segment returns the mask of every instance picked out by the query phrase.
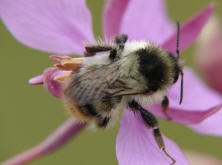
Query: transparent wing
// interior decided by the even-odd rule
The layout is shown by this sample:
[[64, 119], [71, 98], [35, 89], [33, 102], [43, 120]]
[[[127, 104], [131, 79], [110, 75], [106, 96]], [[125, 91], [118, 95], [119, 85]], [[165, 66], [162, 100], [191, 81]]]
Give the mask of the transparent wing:
[[124, 70], [124, 66], [123, 68], [120, 62], [116, 62], [114, 63], [93, 69], [88, 69], [83, 73], [80, 72], [76, 74], [73, 80], [70, 84], [68, 88], [69, 89], [65, 91], [65, 95], [74, 100], [81, 106], [91, 103], [93, 103], [97, 102], [102, 99], [104, 100], [109, 98], [130, 95], [134, 95], [143, 94], [145, 90], [144, 89], [144, 88], [138, 79], [138, 77], [133, 77], [135, 78], [124, 76], [124, 78], [120, 78], [120, 74], [125, 71]]
[[67, 89], [65, 94], [74, 99], [78, 102], [79, 105], [84, 105], [88, 103], [96, 102], [107, 95], [106, 91], [118, 78], [120, 74], [119, 65], [118, 63], [112, 63], [114, 64], [106, 65], [97, 69], [91, 70], [89, 70], [83, 74], [76, 74], [76, 75], [73, 81], [68, 88], [70, 89], [68, 91]]

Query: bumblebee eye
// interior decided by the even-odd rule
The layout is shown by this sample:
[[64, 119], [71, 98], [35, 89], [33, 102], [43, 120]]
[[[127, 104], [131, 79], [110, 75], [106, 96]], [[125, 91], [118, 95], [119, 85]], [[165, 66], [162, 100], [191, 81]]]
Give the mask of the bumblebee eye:
[[116, 49], [112, 49], [110, 52], [109, 57], [111, 61], [112, 59], [112, 61], [116, 58], [117, 54], [117, 50]]
[[174, 80], [173, 83], [176, 83], [179, 77], [180, 71], [179, 72], [179, 68], [180, 67], [176, 66], [174, 68], [174, 78], [173, 76]]

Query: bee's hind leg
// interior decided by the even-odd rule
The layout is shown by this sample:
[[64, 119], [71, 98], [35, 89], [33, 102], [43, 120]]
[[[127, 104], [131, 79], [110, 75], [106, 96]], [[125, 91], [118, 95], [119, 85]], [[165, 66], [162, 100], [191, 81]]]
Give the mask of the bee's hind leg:
[[164, 154], [170, 159], [171, 159], [173, 165], [174, 163], [175, 165], [176, 161], [171, 155], [170, 156], [166, 150], [164, 142], [159, 128], [158, 122], [154, 115], [149, 112], [146, 110], [138, 103], [134, 100], [132, 101], [128, 104], [131, 109], [132, 107], [132, 110], [136, 110], [140, 112], [141, 115], [144, 122], [145, 122], [146, 126], [151, 127], [153, 130], [153, 134], [156, 141], [160, 149], [163, 150]]
[[163, 114], [167, 117], [168, 120], [172, 120], [171, 115], [170, 117], [168, 113], [169, 109], [169, 100], [167, 96], [164, 96], [162, 101], [161, 104]]
[[106, 128], [110, 120], [110, 117], [99, 117], [97, 120], [97, 125], [100, 127]]

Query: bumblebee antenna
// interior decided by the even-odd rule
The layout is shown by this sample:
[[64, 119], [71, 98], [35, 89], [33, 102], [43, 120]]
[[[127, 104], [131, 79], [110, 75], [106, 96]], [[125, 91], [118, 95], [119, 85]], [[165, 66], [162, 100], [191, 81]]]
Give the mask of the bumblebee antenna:
[[177, 20], [177, 34], [176, 47], [176, 53], [178, 60], [179, 58], [179, 46], [180, 32], [180, 24]]
[[183, 76], [184, 78], [183, 74], [184, 75], [182, 71], [181, 71], [180, 75], [181, 73], [181, 82], [180, 95], [180, 99], [179, 104], [181, 104], [183, 99]]
[[[177, 20], [177, 34], [176, 47], [176, 51], [177, 59], [181, 58], [180, 57], [179, 52], [179, 46], [180, 32], [180, 24]], [[184, 76], [182, 69], [180, 72], [181, 78], [181, 82], [180, 95], [180, 99], [179, 104], [181, 104], [183, 99], [183, 74]]]

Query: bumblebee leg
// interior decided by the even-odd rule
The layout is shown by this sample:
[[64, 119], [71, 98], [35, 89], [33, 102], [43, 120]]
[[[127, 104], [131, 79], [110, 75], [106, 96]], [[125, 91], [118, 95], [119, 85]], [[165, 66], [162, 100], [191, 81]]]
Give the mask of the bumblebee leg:
[[105, 128], [108, 124], [110, 120], [110, 117], [105, 117], [103, 118], [101, 117], [97, 119], [97, 124], [100, 128], [101, 127]]
[[162, 111], [167, 118], [168, 120], [172, 120], [173, 119], [169, 116], [168, 112], [169, 108], [168, 110], [169, 104], [169, 100], [167, 96], [164, 96], [164, 97], [161, 104], [162, 108]]
[[170, 156], [166, 150], [164, 142], [159, 128], [158, 122], [154, 115], [146, 110], [139, 104], [134, 100], [129, 103], [129, 107], [133, 109], [131, 110], [138, 110], [140, 113], [142, 117], [144, 122], [145, 122], [146, 126], [151, 127], [153, 130], [153, 134], [156, 141], [160, 149], [163, 150], [164, 153], [170, 160], [171, 158], [172, 164], [175, 164], [176, 160], [171, 156]]
[[[85, 45], [85, 50], [84, 55], [85, 57], [94, 56], [96, 53], [108, 51], [114, 51], [110, 53], [112, 54], [116, 54], [116, 49], [112, 47], [114, 46], [105, 45], [87, 45], [86, 47]], [[121, 34], [116, 36], [114, 41], [118, 46], [121, 49], [125, 48], [124, 47], [125, 42], [127, 41], [128, 37], [126, 34]]]
[[93, 56], [97, 53], [106, 51], [110, 51], [114, 48], [112, 46], [100, 45], [87, 45], [86, 47], [85, 45], [85, 50], [87, 51], [84, 52], [84, 56], [88, 57], [89, 56]]

